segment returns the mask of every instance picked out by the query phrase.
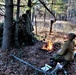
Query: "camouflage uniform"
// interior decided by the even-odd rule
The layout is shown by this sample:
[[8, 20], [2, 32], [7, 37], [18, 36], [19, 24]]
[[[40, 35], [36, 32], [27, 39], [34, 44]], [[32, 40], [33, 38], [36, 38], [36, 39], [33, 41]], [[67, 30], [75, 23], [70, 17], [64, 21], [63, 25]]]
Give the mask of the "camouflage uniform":
[[59, 52], [57, 52], [57, 54], [62, 55], [66, 61], [72, 61], [74, 58], [74, 45], [75, 47], [74, 41], [66, 41], [63, 46], [62, 50]]
[[70, 33], [67, 38], [69, 39], [64, 43], [64, 44], [61, 50], [58, 51], [57, 54], [54, 55], [53, 58], [55, 60], [58, 62], [62, 62], [60, 64], [60, 66], [63, 66], [59, 68], [59, 67], [58, 63], [55, 68], [51, 73], [51, 75], [57, 75], [58, 70], [62, 69], [63, 70], [65, 75], [67, 75], [67, 73], [64, 68], [64, 66], [65, 68], [67, 64], [68, 66], [68, 63], [74, 59], [75, 51], [74, 53], [74, 48], [75, 44], [73, 40], [76, 36], [74, 33]]
[[56, 53], [58, 54], [53, 55], [53, 59], [57, 61], [65, 61], [69, 62], [73, 60], [74, 58], [74, 44], [75, 46], [74, 41], [69, 41], [69, 40], [65, 42], [61, 50]]
[[25, 39], [28, 43], [29, 44], [33, 45], [36, 41], [37, 43], [37, 39], [34, 37], [34, 33], [32, 31], [34, 30], [29, 16], [26, 12], [26, 14], [23, 14], [22, 17], [22, 27], [23, 35], [26, 36]]

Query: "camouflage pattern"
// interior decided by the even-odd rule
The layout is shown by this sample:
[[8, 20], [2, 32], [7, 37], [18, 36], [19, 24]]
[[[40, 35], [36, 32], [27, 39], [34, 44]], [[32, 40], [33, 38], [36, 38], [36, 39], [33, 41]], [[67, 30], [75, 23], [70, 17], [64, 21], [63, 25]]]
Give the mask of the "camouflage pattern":
[[34, 29], [30, 18], [28, 13], [26, 13], [22, 15], [21, 18], [20, 23], [20, 27], [23, 33], [22, 33], [24, 37], [26, 43], [31, 44], [31, 45], [37, 42], [37, 40], [34, 36], [34, 33], [32, 32]]
[[63, 56], [63, 58], [67, 61], [72, 61], [74, 58], [74, 45], [75, 47], [74, 41], [69, 41], [69, 40], [65, 42], [61, 51], [59, 52], [57, 52], [57, 54]]
[[74, 45], [75, 47], [74, 41], [66, 41], [63, 46], [61, 50], [57, 52], [58, 53], [53, 55], [53, 59], [57, 61], [68, 61], [69, 62], [73, 60], [74, 58]]

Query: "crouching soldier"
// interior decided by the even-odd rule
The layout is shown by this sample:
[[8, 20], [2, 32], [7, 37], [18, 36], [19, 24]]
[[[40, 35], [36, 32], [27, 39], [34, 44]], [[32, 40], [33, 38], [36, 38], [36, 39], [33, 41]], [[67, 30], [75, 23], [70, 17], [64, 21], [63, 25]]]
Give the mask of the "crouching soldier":
[[73, 33], [69, 33], [67, 37], [67, 40], [63, 45], [62, 49], [60, 50], [55, 54], [53, 56], [52, 60], [56, 61], [57, 62], [62, 62], [62, 65], [58, 63], [54, 71], [52, 71], [52, 73], [53, 75], [56, 75], [54, 74], [53, 73], [57, 71], [59, 68], [58, 66], [60, 66], [61, 69], [67, 65], [67, 64], [73, 60], [74, 60], [74, 47], [75, 45], [73, 40], [75, 39], [76, 35]]

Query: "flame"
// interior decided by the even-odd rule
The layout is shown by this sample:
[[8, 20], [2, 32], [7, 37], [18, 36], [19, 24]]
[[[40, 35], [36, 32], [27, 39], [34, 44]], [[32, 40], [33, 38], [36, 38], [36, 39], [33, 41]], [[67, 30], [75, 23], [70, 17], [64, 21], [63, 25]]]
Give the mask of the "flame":
[[53, 45], [51, 41], [49, 41], [41, 47], [43, 48], [41, 49], [49, 51], [53, 49]]

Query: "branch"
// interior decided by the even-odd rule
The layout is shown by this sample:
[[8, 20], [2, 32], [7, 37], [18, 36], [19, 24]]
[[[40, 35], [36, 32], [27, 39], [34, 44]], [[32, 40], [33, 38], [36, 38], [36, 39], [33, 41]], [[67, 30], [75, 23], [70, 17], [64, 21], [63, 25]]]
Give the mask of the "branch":
[[56, 22], [56, 18], [53, 12], [49, 10], [45, 3], [40, 0], [39, 1], [47, 10], [48, 11], [52, 14]]
[[24, 64], [27, 65], [36, 71], [39, 72], [49, 75], [50, 75], [50, 72], [47, 72], [39, 68], [38, 68], [31, 64], [23, 60], [12, 54], [9, 55], [14, 58]]

